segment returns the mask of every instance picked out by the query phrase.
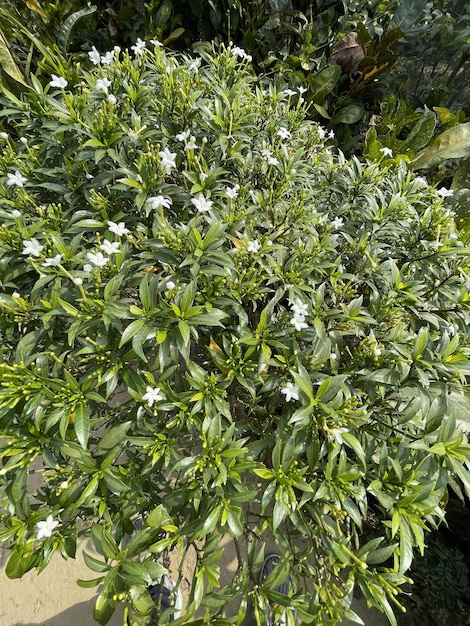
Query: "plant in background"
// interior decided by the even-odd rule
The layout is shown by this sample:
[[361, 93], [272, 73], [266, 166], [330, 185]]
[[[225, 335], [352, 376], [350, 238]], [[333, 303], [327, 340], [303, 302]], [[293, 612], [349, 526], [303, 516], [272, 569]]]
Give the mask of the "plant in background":
[[[201, 45], [197, 57], [172, 55], [157, 41], [138, 41], [129, 52], [91, 53], [88, 71], [49, 51], [50, 77], [45, 85], [30, 74], [31, 88], [19, 97], [3, 88], [0, 170], [0, 424], [1, 538], [11, 549], [6, 574], [18, 578], [30, 569], [44, 570], [55, 551], [74, 558], [78, 536], [89, 536], [99, 556], [83, 556], [98, 577], [81, 585], [101, 585], [95, 608], [96, 620], [106, 623], [121, 600], [139, 624], [145, 624], [153, 605], [146, 586], [171, 565], [179, 587], [190, 579], [181, 625], [200, 615], [226, 624], [243, 621], [250, 598], [261, 624], [266, 600], [296, 611], [302, 621], [336, 625], [344, 616], [358, 620], [349, 607], [355, 585], [395, 624], [392, 608], [417, 550], [424, 550], [424, 531], [443, 520], [447, 485], [470, 492], [467, 398], [470, 306], [469, 249], [461, 242], [445, 197], [385, 155], [380, 164], [349, 161], [324, 146], [325, 130], [309, 120], [301, 91], [253, 76], [248, 53], [238, 47], [215, 49]], [[281, 560], [262, 585], [257, 581], [266, 545], [274, 544]], [[237, 557], [229, 581], [221, 570], [222, 546], [232, 541]], [[291, 574], [296, 587], [289, 597], [276, 591]], [[143, 525], [124, 547], [134, 516], [142, 515]], [[189, 553], [195, 562], [190, 577], [184, 569]]]

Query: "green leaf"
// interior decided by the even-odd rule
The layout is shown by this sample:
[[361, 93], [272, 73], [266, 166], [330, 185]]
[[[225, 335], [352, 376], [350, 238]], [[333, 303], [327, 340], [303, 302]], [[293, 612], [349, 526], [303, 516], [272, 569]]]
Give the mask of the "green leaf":
[[110, 451], [116, 446], [120, 444], [124, 444], [126, 440], [125, 436], [131, 424], [131, 420], [123, 423], [115, 425], [106, 432], [100, 440], [96, 449], [95, 454], [99, 455], [104, 454]]
[[314, 102], [318, 104], [323, 105], [327, 96], [332, 92], [338, 82], [341, 75], [341, 67], [336, 64], [327, 67], [315, 75], [312, 75], [309, 79], [310, 94], [309, 95]]
[[85, 402], [80, 402], [75, 409], [75, 414], [74, 429], [78, 440], [82, 448], [86, 449], [87, 447], [90, 429], [90, 418], [87, 405]]
[[110, 565], [88, 554], [87, 552], [83, 551], [83, 556], [85, 563], [90, 570], [100, 573], [106, 572], [110, 570]]
[[72, 30], [75, 25], [78, 21], [84, 17], [93, 13], [97, 10], [97, 6], [93, 5], [84, 8], [71, 14], [65, 21], [62, 26], [59, 32], [57, 39], [57, 43], [59, 48], [64, 55], [68, 54], [67, 53], [67, 49]]
[[433, 142], [414, 159], [411, 164], [414, 169], [429, 169], [436, 166], [444, 160], [466, 157], [470, 157], [470, 121], [454, 127], [445, 131], [435, 138]]
[[350, 104], [343, 108], [335, 115], [334, 119], [334, 123], [354, 124], [361, 120], [365, 113], [363, 106], [359, 104]]
[[29, 88], [24, 75], [17, 64], [14, 58], [9, 45], [2, 31], [0, 31], [0, 65], [3, 71], [16, 81]]

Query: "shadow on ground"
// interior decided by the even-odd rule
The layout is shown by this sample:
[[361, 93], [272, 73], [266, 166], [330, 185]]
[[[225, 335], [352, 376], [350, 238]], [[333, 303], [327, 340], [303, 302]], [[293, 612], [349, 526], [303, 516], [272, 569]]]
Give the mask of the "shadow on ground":
[[[17, 622], [13, 624], [4, 624], [1, 626], [63, 626], [74, 625], [78, 626], [84, 624], [97, 624], [92, 618], [95, 600], [94, 598], [88, 601], [78, 603], [56, 615], [45, 620], [41, 620], [38, 622]], [[118, 608], [107, 626], [122, 626], [122, 612]]]

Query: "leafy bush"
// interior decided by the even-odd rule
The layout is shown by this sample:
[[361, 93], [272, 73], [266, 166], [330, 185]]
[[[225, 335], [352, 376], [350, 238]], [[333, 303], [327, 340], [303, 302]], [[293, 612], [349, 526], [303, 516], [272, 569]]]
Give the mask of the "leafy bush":
[[[85, 561], [99, 577], [82, 585], [101, 585], [95, 609], [96, 619], [105, 624], [121, 600], [141, 625], [153, 606], [146, 585], [172, 563], [180, 586], [189, 552], [196, 560], [181, 624], [202, 616], [242, 622], [250, 599], [261, 624], [266, 600], [296, 609], [301, 620], [324, 625], [355, 617], [349, 607], [354, 585], [395, 624], [391, 607], [412, 563], [414, 548], [424, 549], [423, 532], [442, 519], [446, 488], [470, 492], [467, 392], [469, 320], [469, 249], [460, 241], [450, 211], [443, 206], [445, 190], [436, 191], [391, 158], [371, 165], [347, 159], [327, 146], [324, 129], [309, 120], [300, 92], [254, 76], [248, 55], [238, 47], [212, 51], [202, 45], [196, 58], [171, 55], [157, 42], [138, 42], [130, 53], [90, 54], [89, 71], [49, 52], [50, 82], [44, 86], [31, 74], [32, 88], [19, 98], [3, 89], [0, 170], [0, 374], [0, 477], [3, 487], [0, 538], [12, 548], [6, 574], [16, 578], [33, 568], [44, 570], [55, 550], [74, 558], [77, 536], [89, 536], [100, 557], [85, 554]], [[272, 576], [259, 585], [256, 577], [270, 541], [282, 557]], [[221, 576], [222, 541], [234, 543], [237, 562], [229, 580]], [[292, 598], [275, 591], [291, 571], [297, 586]], [[144, 527], [122, 548], [135, 515], [143, 515]]]

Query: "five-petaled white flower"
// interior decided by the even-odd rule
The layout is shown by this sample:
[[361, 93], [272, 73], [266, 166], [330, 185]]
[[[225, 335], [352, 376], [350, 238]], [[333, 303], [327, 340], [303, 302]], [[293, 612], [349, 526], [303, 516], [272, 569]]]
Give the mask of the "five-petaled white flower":
[[64, 77], [55, 75], [56, 74], [51, 74], [52, 79], [49, 83], [51, 87], [56, 87], [62, 89], [63, 89], [68, 86], [68, 82]]
[[163, 47], [163, 43], [158, 40], [154, 39], [151, 39], [150, 42], [156, 47]]
[[339, 445], [342, 445], [344, 442], [342, 435], [343, 433], [347, 433], [349, 429], [345, 428], [335, 428], [329, 430], [329, 433]]
[[198, 147], [196, 142], [196, 138], [193, 136], [191, 136], [189, 142], [187, 142], [184, 149], [185, 149], [185, 151], [197, 149]]
[[44, 248], [44, 246], [40, 244], [36, 238], [32, 238], [31, 240], [23, 240], [23, 244], [24, 248], [21, 254], [28, 255], [38, 257]]
[[393, 157], [393, 152], [391, 148], [387, 147], [384, 147], [380, 149], [380, 152], [382, 152], [384, 156]]
[[118, 242], [112, 242], [106, 239], [105, 239], [101, 245], [100, 244], [100, 249], [104, 252], [109, 255], [114, 254], [116, 254], [120, 252], [120, 243]]
[[21, 217], [21, 212], [19, 210], [15, 209], [11, 211], [11, 217], [15, 219], [17, 219]]
[[168, 198], [161, 195], [156, 196], [147, 198], [147, 203], [152, 210], [157, 210], [160, 208], [164, 208], [169, 209], [172, 204], [171, 198]]
[[157, 401], [163, 400], [163, 396], [160, 393], [161, 389], [159, 387], [153, 388], [147, 385], [146, 392], [141, 399], [147, 401], [149, 408], [153, 406], [154, 402], [159, 402]]
[[10, 173], [7, 173], [7, 178], [6, 185], [8, 186], [12, 186], [14, 185], [22, 188], [27, 181], [27, 178], [23, 176], [19, 170], [16, 170], [14, 174]]
[[197, 74], [200, 66], [201, 64], [201, 58], [197, 58], [191, 62], [188, 66], [188, 70], [190, 73]]
[[300, 299], [296, 299], [295, 301], [291, 303], [291, 310], [293, 311], [294, 315], [300, 316], [304, 316], [307, 314], [308, 310], [308, 306], [307, 304], [302, 302]]
[[302, 94], [307, 92], [308, 90], [308, 88], [301, 86], [297, 87], [298, 90], [300, 95], [302, 95]]
[[109, 258], [105, 257], [102, 253], [103, 252], [99, 252], [95, 253], [87, 253], [86, 257], [90, 262], [91, 263], [97, 267], [103, 267], [109, 262]]
[[146, 47], [146, 42], [144, 41], [140, 38], [138, 38], [135, 45], [131, 46], [131, 48], [136, 56], [141, 56], [144, 54], [144, 50]]
[[298, 400], [299, 398], [299, 390], [298, 386], [289, 381], [290, 382], [287, 382], [285, 387], [281, 389], [281, 393], [285, 395], [285, 398], [288, 403], [292, 400]]
[[338, 217], [337, 217], [332, 221], [332, 225], [335, 230], [336, 230], [340, 229], [343, 225], [344, 224], [344, 220], [342, 218]]
[[176, 168], [176, 163], [175, 161], [176, 153], [172, 153], [168, 148], [166, 148], [157, 154], [161, 160], [161, 165], [164, 170], [164, 174], [169, 174], [172, 169]]
[[54, 530], [59, 524], [59, 522], [54, 520], [52, 515], [49, 515], [46, 520], [41, 521], [36, 524], [37, 532], [37, 539], [47, 538], [51, 537]]
[[231, 52], [232, 56], [237, 56], [249, 62], [252, 60], [252, 56], [246, 53], [245, 50], [237, 46], [236, 46], [232, 48]]
[[442, 197], [449, 197], [453, 196], [453, 190], [445, 188], [446, 187], [441, 187], [440, 189], [436, 191], [437, 194]]
[[261, 246], [258, 240], [251, 240], [253, 241], [248, 241], [247, 246], [247, 251], [250, 252], [256, 253], [259, 252]]
[[184, 141], [188, 139], [190, 135], [190, 129], [188, 129], [180, 133], [175, 136], [176, 140], [180, 141]]
[[124, 222], [122, 222], [116, 223], [112, 221], [108, 221], [107, 223], [110, 231], [111, 232], [119, 236], [127, 235], [130, 231], [126, 227]]
[[199, 212], [205, 212], [210, 210], [213, 204], [214, 203], [210, 200], [205, 198], [205, 196], [201, 193], [199, 193], [197, 197], [191, 199], [192, 204], [194, 205]]
[[239, 192], [240, 187], [237, 183], [234, 187], [226, 187], [226, 193], [227, 197], [231, 199], [235, 199], [238, 195], [238, 190]]
[[110, 80], [106, 78], [101, 78], [103, 79], [97, 79], [96, 83], [95, 84], [95, 89], [99, 91], [101, 91], [107, 94], [108, 94], [108, 89], [111, 85], [111, 81]]
[[305, 316], [301, 314], [295, 313], [294, 312], [294, 316], [290, 319], [290, 323], [294, 326], [297, 331], [301, 331], [303, 329], [308, 327], [308, 325], [305, 321]]
[[100, 54], [94, 45], [91, 50], [91, 51], [88, 52], [88, 56], [91, 62], [95, 65], [99, 64], [101, 59]]
[[286, 139], [291, 137], [291, 132], [285, 127], [282, 126], [278, 129], [277, 134], [277, 135], [283, 139]]
[[285, 94], [290, 97], [296, 95], [297, 93], [297, 92], [289, 88], [288, 88], [284, 90], [284, 94]]
[[115, 95], [113, 94], [109, 94], [107, 97], [108, 102], [109, 102], [114, 105], [117, 103], [117, 99]]
[[44, 262], [43, 261], [43, 266], [48, 267], [53, 267], [57, 266], [61, 263], [62, 257], [61, 253], [54, 256], [55, 257], [46, 258]]

